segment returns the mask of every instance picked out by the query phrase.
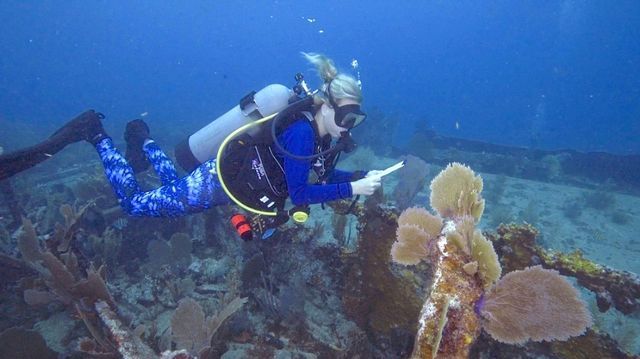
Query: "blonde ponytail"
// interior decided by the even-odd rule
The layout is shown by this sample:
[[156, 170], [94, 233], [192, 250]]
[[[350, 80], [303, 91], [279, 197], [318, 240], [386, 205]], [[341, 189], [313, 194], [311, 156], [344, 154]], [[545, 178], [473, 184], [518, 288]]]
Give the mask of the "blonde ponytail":
[[315, 66], [321, 79], [324, 83], [322, 89], [322, 91], [337, 101], [341, 99], [350, 99], [361, 103], [363, 98], [361, 89], [356, 79], [351, 76], [341, 73], [339, 73], [333, 61], [325, 55], [316, 53], [307, 53], [301, 52], [305, 59]]
[[333, 61], [325, 55], [316, 53], [308, 53], [302, 52], [302, 54], [306, 59], [310, 63], [315, 66], [321, 79], [322, 79], [324, 83], [327, 83], [334, 79], [338, 75], [338, 71]]

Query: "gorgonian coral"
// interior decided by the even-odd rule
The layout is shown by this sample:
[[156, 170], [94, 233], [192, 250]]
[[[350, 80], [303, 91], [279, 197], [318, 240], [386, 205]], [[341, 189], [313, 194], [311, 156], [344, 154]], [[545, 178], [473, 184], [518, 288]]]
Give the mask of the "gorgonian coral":
[[488, 288], [497, 282], [501, 275], [502, 269], [499, 260], [492, 243], [484, 237], [484, 235], [479, 230], [475, 230], [471, 243], [471, 255], [474, 261], [478, 263], [478, 274], [483, 283], [485, 288]]
[[398, 228], [396, 234], [396, 241], [392, 244], [391, 255], [393, 260], [398, 263], [406, 265], [415, 265], [428, 256], [432, 245], [431, 243], [440, 233], [443, 224], [442, 219], [429, 213], [426, 209], [414, 207], [409, 208], [402, 212], [398, 219]]
[[510, 272], [501, 279], [476, 305], [477, 312], [483, 319], [483, 328], [495, 339], [502, 342], [512, 344], [520, 344], [529, 340], [538, 341], [565, 340], [571, 337], [583, 334], [592, 321], [590, 313], [581, 299], [578, 291], [563, 277], [557, 271], [544, 269], [540, 266], [533, 266], [523, 270]]
[[454, 163], [447, 166], [431, 183], [431, 206], [445, 219], [431, 215], [425, 208], [411, 208], [404, 211], [398, 219], [397, 239], [390, 250], [393, 261], [406, 265], [418, 264], [421, 260], [429, 260], [434, 271], [431, 291], [423, 306], [420, 317], [420, 325], [414, 348], [413, 357], [464, 357], [468, 355], [470, 346], [479, 334], [481, 325], [494, 339], [507, 343], [522, 343], [528, 340], [563, 340], [582, 334], [591, 323], [590, 315], [575, 288], [557, 272], [536, 267], [510, 273], [500, 280], [502, 269], [492, 243], [475, 227], [484, 210], [484, 200], [481, 195], [483, 185], [482, 178], [467, 167], [458, 163]]
[[447, 218], [459, 217], [467, 215], [473, 216], [476, 222], [478, 222], [484, 210], [484, 200], [479, 196], [483, 188], [483, 182], [481, 177], [477, 175], [468, 167], [456, 162], [450, 164], [433, 179], [430, 186], [431, 192], [430, 203], [432, 208], [436, 210], [442, 217]]

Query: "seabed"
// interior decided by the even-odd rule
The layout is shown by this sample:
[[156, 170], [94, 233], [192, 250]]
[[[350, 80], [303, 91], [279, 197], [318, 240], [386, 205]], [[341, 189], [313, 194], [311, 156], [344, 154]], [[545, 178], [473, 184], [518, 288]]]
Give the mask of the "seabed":
[[[269, 240], [243, 243], [227, 223], [235, 208], [223, 207], [190, 217], [174, 219], [128, 218], [121, 212], [105, 179], [96, 155], [80, 145], [68, 149], [51, 160], [2, 184], [5, 197], [0, 208], [0, 286], [0, 357], [14, 357], [32, 350], [40, 357], [159, 357], [165, 351], [165, 357], [293, 358], [406, 358], [412, 354], [422, 302], [432, 283], [429, 264], [407, 267], [392, 263], [388, 252], [394, 240], [400, 206], [429, 206], [429, 181], [449, 162], [461, 162], [473, 168], [484, 180], [485, 213], [478, 226], [493, 242], [505, 272], [538, 263], [553, 266], [572, 279], [590, 308], [595, 323], [584, 336], [561, 342], [530, 343], [522, 346], [499, 344], [483, 332], [472, 346], [470, 357], [557, 357], [561, 358], [630, 357], [640, 354], [640, 283], [640, 185], [625, 174], [637, 172], [639, 158], [569, 152], [544, 152], [490, 145], [432, 135], [425, 136], [431, 147], [413, 145], [405, 151], [376, 151], [364, 146], [339, 164], [343, 169], [386, 168], [408, 153], [425, 162], [420, 177], [399, 173], [384, 178], [384, 191], [355, 206], [355, 214], [342, 215], [349, 202], [312, 207], [310, 220], [302, 226], [289, 223]], [[57, 275], [37, 256], [49, 253], [59, 262]], [[150, 170], [139, 178], [148, 189], [159, 183]], [[36, 258], [27, 256], [19, 243], [36, 243]], [[36, 240], [29, 242], [28, 222], [33, 224]], [[95, 284], [85, 291], [77, 289], [88, 282]], [[18, 211], [25, 214], [25, 222], [13, 215]]]

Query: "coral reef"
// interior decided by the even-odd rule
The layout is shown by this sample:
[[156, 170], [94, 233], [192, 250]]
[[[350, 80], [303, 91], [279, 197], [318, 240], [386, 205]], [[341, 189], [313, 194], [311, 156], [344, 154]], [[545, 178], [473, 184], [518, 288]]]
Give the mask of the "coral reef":
[[[577, 291], [556, 272], [535, 267], [519, 272], [510, 273], [500, 280], [501, 268], [493, 245], [474, 227], [481, 217], [484, 207], [484, 201], [481, 196], [482, 179], [466, 166], [455, 163], [447, 166], [431, 183], [431, 205], [445, 220], [444, 228], [437, 232], [437, 226], [426, 226], [432, 230], [424, 230], [414, 223], [439, 223], [425, 210], [410, 209], [408, 214], [401, 214], [398, 224], [397, 239], [392, 248], [392, 258], [402, 264], [414, 264], [424, 259], [432, 264], [434, 280], [420, 315], [420, 324], [413, 351], [413, 357], [425, 358], [446, 357], [468, 357], [472, 345], [479, 335], [481, 326], [497, 340], [509, 343], [521, 343], [530, 340], [565, 340], [570, 337], [582, 334], [591, 323], [591, 318]], [[549, 326], [550, 321], [562, 313], [563, 323]], [[524, 284], [531, 281], [528, 292]]]
[[[72, 350], [55, 347], [68, 355], [79, 355], [83, 357], [121, 358], [191, 358], [187, 351], [166, 351], [159, 355], [149, 346], [142, 341], [140, 334], [129, 330], [115, 310], [117, 305], [104, 280], [105, 272], [104, 267], [96, 269], [90, 264], [83, 276], [83, 263], [79, 262], [68, 238], [73, 238], [78, 230], [76, 219], [81, 217], [71, 206], [63, 206], [61, 211], [67, 219], [66, 225], [56, 225], [56, 231], [44, 240], [38, 237], [34, 227], [29, 219], [24, 219], [23, 230], [19, 235], [18, 244], [25, 266], [21, 260], [3, 256], [10, 260], [3, 262], [13, 267], [23, 275], [32, 276], [35, 272], [39, 278], [27, 281], [23, 280], [24, 300], [28, 305], [36, 307], [47, 305], [52, 302], [61, 303], [72, 312], [74, 316], [82, 321], [92, 338], [78, 338], [76, 347]], [[3, 357], [49, 357], [57, 355], [45, 345], [28, 348], [22, 344], [22, 338], [30, 335], [35, 343], [39, 343], [34, 335], [42, 340], [36, 332], [32, 336], [30, 331], [16, 331], [22, 329], [12, 329], [5, 332], [5, 338], [11, 337], [16, 342], [14, 346], [5, 345], [8, 354]], [[190, 263], [191, 241], [188, 235], [181, 233], [175, 233], [170, 240], [177, 261], [185, 264], [185, 257], [190, 258], [186, 264]], [[209, 333], [214, 333], [226, 319], [247, 301], [238, 299], [233, 300], [208, 322]], [[178, 317], [174, 322], [174, 329], [179, 322], [185, 327], [193, 327], [189, 321], [184, 322]], [[208, 357], [203, 349], [199, 357]], [[44, 325], [35, 325], [47, 330]], [[219, 353], [209, 357], [219, 357]], [[41, 353], [32, 356], [31, 352]], [[26, 270], [27, 264], [32, 271]], [[55, 333], [59, 339], [61, 333]], [[68, 249], [64, 253], [60, 249]]]
[[205, 318], [205, 314], [202, 308], [195, 300], [188, 298], [181, 300], [171, 319], [171, 325], [173, 340], [178, 348], [185, 349], [192, 354], [202, 358], [214, 357], [210, 344], [213, 336], [220, 327], [230, 316], [243, 307], [243, 305], [247, 302], [247, 298], [236, 297], [227, 304], [217, 315]]
[[359, 207], [362, 214], [359, 218], [361, 227], [357, 252], [345, 258], [347, 270], [345, 281], [345, 291], [342, 298], [346, 314], [350, 317], [362, 328], [369, 328], [375, 332], [388, 334], [395, 328], [401, 328], [411, 332], [415, 326], [420, 307], [421, 300], [411, 282], [393, 271], [388, 265], [390, 261], [390, 252], [395, 233], [395, 225], [397, 218], [395, 214], [387, 212], [376, 206]]
[[86, 270], [86, 277], [82, 275], [78, 260], [73, 252], [64, 253], [59, 257], [49, 250], [42, 250], [34, 228], [29, 219], [23, 219], [23, 231], [20, 235], [18, 245], [24, 260], [40, 275], [43, 285], [38, 285], [24, 290], [24, 299], [26, 303], [33, 305], [43, 305], [55, 300], [73, 309], [75, 313], [84, 323], [96, 342], [100, 344], [100, 352], [112, 352], [114, 346], [101, 332], [96, 322], [92, 308], [95, 303], [99, 302], [114, 306], [115, 302], [108, 289], [104, 280], [104, 266], [96, 270], [92, 265]]
[[536, 243], [538, 231], [529, 224], [521, 225], [500, 225], [496, 234], [488, 234], [498, 251], [503, 268], [508, 271], [519, 270], [534, 265], [541, 265], [545, 268], [554, 269], [563, 275], [575, 277], [581, 286], [588, 289], [596, 294], [599, 309], [604, 312], [613, 306], [621, 312], [628, 315], [636, 313], [640, 310], [640, 278], [632, 273], [624, 271], [618, 271], [593, 262], [585, 258], [579, 250], [568, 254], [546, 250]]
[[173, 234], [168, 242], [162, 239], [150, 240], [147, 246], [147, 252], [149, 260], [147, 266], [150, 271], [158, 271], [164, 266], [169, 266], [173, 268], [181, 268], [188, 267], [191, 261], [192, 242], [190, 236], [184, 233], [177, 232]]
[[[457, 202], [443, 206], [449, 218], [417, 207], [402, 213], [379, 192], [346, 214], [350, 201], [333, 204], [337, 211], [313, 210], [313, 222], [306, 226], [285, 225], [270, 240], [244, 243], [236, 238], [227, 222], [232, 209], [223, 207], [184, 219], [127, 218], [123, 215], [101, 173], [93, 175], [79, 168], [49, 171], [43, 181], [20, 187], [34, 190], [15, 193], [33, 226], [15, 234], [8, 207], [0, 224], [2, 284], [0, 330], [27, 331], [32, 347], [0, 345], [1, 357], [27, 357], [23, 349], [47, 351], [35, 357], [142, 357], [155, 358], [226, 357], [367, 357], [404, 358], [414, 355], [448, 357], [560, 357], [564, 358], [607, 357], [630, 358], [608, 337], [594, 330], [565, 341], [547, 341], [508, 345], [493, 339], [486, 331], [522, 313], [505, 311], [504, 301], [529, 304], [518, 296], [499, 275], [538, 265], [550, 269], [579, 278], [578, 283], [596, 292], [601, 309], [617, 306], [637, 316], [638, 283], [633, 275], [608, 269], [586, 260], [580, 253], [564, 254], [534, 248], [536, 235], [504, 225], [502, 234], [482, 233], [476, 228], [483, 203], [477, 177], [448, 179], [441, 184]], [[245, 304], [213, 331], [206, 325], [208, 318], [219, 318], [232, 298], [246, 298]], [[493, 196], [507, 207], [514, 193], [504, 191], [505, 176], [496, 179]], [[190, 300], [197, 315], [180, 319], [179, 313]], [[502, 165], [529, 172], [536, 166], [523, 162]], [[140, 181], [146, 189], [151, 176], [140, 174]], [[608, 208], [624, 214], [625, 208], [619, 203]], [[16, 252], [16, 237], [21, 237], [23, 253]], [[538, 334], [526, 331], [525, 338], [541, 339]], [[427, 319], [418, 321], [424, 304]], [[582, 210], [586, 199], [579, 199], [577, 207]], [[627, 341], [635, 340], [634, 332], [629, 331]], [[424, 183], [426, 178], [415, 178], [412, 183]], [[387, 150], [386, 146], [375, 146], [374, 151]], [[550, 281], [565, 280], [555, 274]], [[59, 179], [68, 175], [79, 181]], [[587, 208], [580, 220], [594, 210]], [[435, 147], [429, 155], [440, 156]], [[468, 171], [458, 167], [461, 177]], [[470, 197], [466, 188], [476, 192]], [[545, 293], [546, 286], [535, 293]]]
[[592, 322], [590, 313], [581, 301], [579, 293], [566, 279], [559, 275], [557, 271], [543, 269], [540, 265], [519, 271], [510, 272], [485, 294], [481, 302], [476, 305], [478, 311], [486, 320], [483, 327], [492, 337], [502, 342], [512, 344], [521, 344], [530, 340], [538, 341], [566, 340], [572, 337], [582, 335]]
[[[534, 355], [550, 357], [575, 358], [603, 357], [630, 358], [608, 335], [588, 329], [584, 335], [564, 341], [536, 342], [530, 341], [520, 346], [509, 345], [496, 341], [486, 333], [482, 333], [472, 346], [469, 357], [522, 357], [525, 352]], [[540, 248], [535, 245], [536, 230], [530, 225], [504, 225], [498, 228], [498, 233], [485, 233], [484, 235], [494, 246], [501, 262], [503, 271], [509, 272], [540, 264]], [[383, 241], [398, 228], [393, 221], [395, 210], [384, 206], [368, 207], [356, 205], [353, 212], [360, 222], [360, 243]], [[390, 299], [394, 297], [390, 293], [383, 297], [379, 294], [394, 288], [386, 280], [375, 286], [369, 282], [369, 291], [361, 291], [362, 283], [349, 281], [350, 288], [355, 290], [344, 295], [351, 300], [344, 303], [350, 305], [348, 313], [359, 323], [367, 324], [367, 315], [371, 313], [370, 308], [380, 305], [392, 305]], [[414, 293], [421, 293], [430, 284], [424, 261], [413, 267], [413, 272], [397, 271], [380, 262], [379, 256], [355, 257], [351, 255], [346, 262], [362, 261], [362, 268], [369, 268], [367, 264], [381, 266], [374, 273], [390, 272], [402, 286], [414, 286]], [[422, 322], [434, 333], [428, 342], [433, 343], [439, 341], [438, 353], [443, 357], [451, 357], [443, 354], [443, 347], [450, 345], [447, 341], [452, 327], [449, 321], [458, 303], [447, 296], [441, 296], [438, 301], [434, 300], [434, 307], [439, 305], [442, 310], [429, 321]], [[626, 285], [631, 288], [619, 299], [633, 302], [638, 295], [633, 296], [638, 285], [630, 278], [623, 280], [625, 272], [615, 272], [620, 280], [610, 283], [612, 288], [603, 287], [619, 295], [624, 294], [619, 290]], [[450, 273], [459, 276], [459, 283], [466, 283], [471, 277], [475, 281], [481, 282], [473, 268], [477, 263], [467, 256], [461, 271], [457, 267]], [[465, 253], [457, 244], [448, 243], [449, 253]], [[342, 201], [333, 205], [339, 212], [343, 212], [349, 205], [349, 201]], [[370, 326], [367, 331], [371, 337], [381, 332]], [[484, 292], [484, 285], [478, 284], [476, 294]], [[399, 303], [409, 308], [407, 301], [403, 299], [397, 299]], [[473, 342], [473, 336], [467, 336], [464, 344]], [[476, 302], [471, 304], [472, 309], [480, 308]], [[604, 284], [606, 276], [596, 282]], [[432, 352], [426, 351], [425, 355], [431, 358]], [[371, 292], [372, 296], [357, 298]], [[415, 294], [408, 297], [414, 303]], [[360, 272], [356, 279], [363, 277]], [[419, 311], [419, 304], [414, 310]], [[562, 272], [561, 268], [551, 268], [558, 270]], [[580, 284], [588, 285], [588, 281]]]
[[630, 359], [638, 357], [624, 352], [613, 339], [604, 334], [598, 333], [592, 329], [588, 329], [585, 334], [578, 337], [571, 338], [566, 341], [527, 342], [526, 344], [517, 345], [511, 345], [499, 342], [494, 339], [486, 333], [482, 333], [472, 348], [470, 355], [473, 358], [519, 358], [523, 357], [532, 358], [553, 358], [576, 359], [603, 358]]
[[[117, 315], [114, 313], [109, 304], [103, 301], [96, 301], [95, 308], [100, 318], [108, 330], [111, 338], [120, 355], [125, 359], [144, 358], [154, 359], [159, 357], [154, 352], [135, 335], [123, 325]], [[175, 356], [164, 355], [163, 357], [172, 358]]]
[[[480, 332], [480, 321], [473, 309], [475, 302], [481, 298], [483, 285], [481, 278], [466, 265], [472, 262], [471, 254], [474, 247], [474, 222], [479, 221], [485, 203], [480, 196], [483, 181], [469, 169], [459, 164], [451, 164], [431, 182], [431, 205], [437, 210], [439, 215], [448, 220], [444, 227], [441, 219], [430, 214], [425, 210], [409, 209], [402, 214], [398, 223], [397, 241], [392, 245], [392, 257], [401, 264], [414, 264], [420, 260], [425, 260], [432, 264], [434, 280], [421, 312], [419, 328], [413, 351], [413, 357], [435, 357], [439, 355], [450, 357], [467, 357], [471, 345]], [[417, 254], [412, 257], [407, 254], [412, 251]], [[412, 223], [424, 223], [420, 227]], [[412, 218], [410, 222], [403, 218]]]
[[[85, 306], [93, 304], [98, 300], [103, 300], [113, 304], [114, 302], [107, 288], [103, 278], [104, 274], [102, 268], [96, 269], [92, 267], [87, 270], [86, 279], [81, 276], [77, 259], [72, 252], [66, 253], [59, 258], [49, 251], [41, 251], [35, 231], [30, 221], [26, 218], [23, 224], [24, 230], [19, 239], [19, 247], [25, 261], [40, 274], [43, 279], [51, 298], [55, 298], [65, 304], [73, 304], [77, 305], [81, 303]], [[29, 296], [34, 297], [35, 293], [44, 293], [32, 290]]]

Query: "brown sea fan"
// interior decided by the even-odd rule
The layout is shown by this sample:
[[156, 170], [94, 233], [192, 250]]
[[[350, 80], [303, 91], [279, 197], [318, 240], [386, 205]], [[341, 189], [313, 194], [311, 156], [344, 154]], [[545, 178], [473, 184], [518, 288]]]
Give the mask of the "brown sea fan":
[[188, 297], [181, 299], [171, 319], [171, 325], [172, 339], [180, 349], [185, 349], [192, 353], [200, 353], [199, 357], [208, 357], [202, 354], [210, 350], [211, 338], [225, 321], [238, 310], [240, 310], [247, 301], [247, 298], [236, 297], [228, 303], [215, 316], [206, 317], [202, 308], [198, 302], [191, 298]]
[[396, 232], [396, 240], [391, 248], [391, 257], [394, 262], [406, 265], [413, 265], [418, 264], [421, 260], [426, 259], [433, 247], [434, 238], [438, 237], [442, 229], [442, 218], [433, 215], [423, 208], [419, 207], [412, 207], [404, 210], [398, 218], [398, 229]]
[[556, 270], [547, 270], [538, 265], [519, 271], [510, 272], [506, 275], [487, 293], [478, 305], [478, 312], [484, 319], [483, 328], [495, 339], [502, 342], [512, 344], [520, 344], [529, 340], [538, 341], [566, 340], [571, 337], [583, 334], [592, 322], [591, 316], [580, 296], [579, 292], [563, 277]]
[[398, 228], [396, 232], [396, 241], [392, 244], [391, 254], [393, 261], [405, 265], [415, 265], [427, 257], [432, 249], [432, 241], [440, 235], [443, 224], [442, 218], [433, 215], [423, 208], [419, 207], [411, 207], [403, 211], [398, 219]]
[[478, 272], [485, 288], [488, 288], [495, 284], [501, 276], [502, 270], [498, 257], [493, 246], [492, 242], [485, 238], [480, 231], [476, 230], [473, 234], [473, 237], [471, 243], [471, 256], [478, 264]]
[[391, 255], [394, 262], [406, 265], [417, 265], [421, 260], [426, 258], [428, 254], [428, 243], [430, 239], [423, 229], [416, 225], [405, 224], [400, 226], [397, 231], [397, 239], [393, 244], [391, 250]]
[[411, 207], [404, 210], [400, 215], [398, 219], [398, 226], [409, 225], [418, 225], [430, 238], [437, 237], [440, 233], [443, 225], [443, 221], [441, 217], [433, 215], [423, 207]]
[[437, 211], [439, 215], [445, 218], [449, 218], [465, 216], [473, 216], [476, 222], [478, 222], [484, 210], [484, 201], [480, 194], [483, 188], [483, 182], [481, 177], [474, 172], [468, 167], [459, 163], [450, 163], [450, 164], [433, 179], [430, 186], [431, 192], [430, 201], [431, 207]]

